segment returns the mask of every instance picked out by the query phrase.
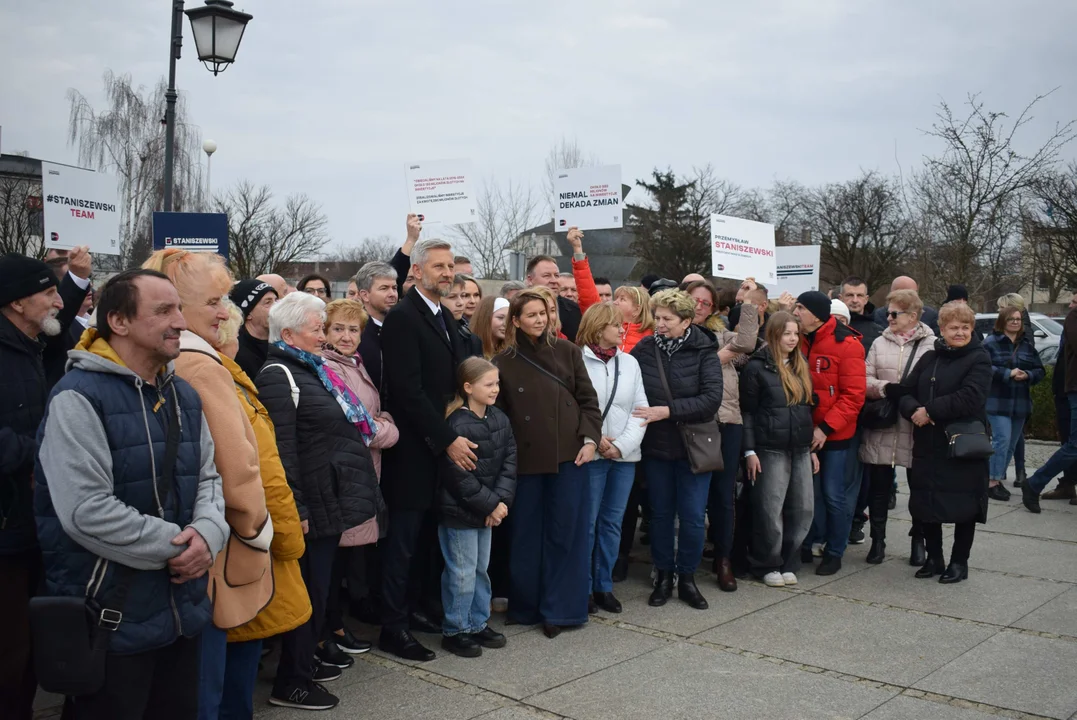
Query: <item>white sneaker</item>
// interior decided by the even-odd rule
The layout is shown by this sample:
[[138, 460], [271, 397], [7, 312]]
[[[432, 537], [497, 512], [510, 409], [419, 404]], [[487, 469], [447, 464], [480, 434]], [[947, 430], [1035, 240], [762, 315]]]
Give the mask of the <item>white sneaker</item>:
[[786, 583], [782, 574], [776, 571], [773, 571], [766, 574], [763, 578], [763, 582], [770, 587], [784, 587]]
[[813, 557], [822, 557], [824, 553], [825, 543], [812, 543], [812, 553]]
[[781, 574], [785, 586], [797, 585], [798, 581], [797, 576], [792, 572], [786, 572]]

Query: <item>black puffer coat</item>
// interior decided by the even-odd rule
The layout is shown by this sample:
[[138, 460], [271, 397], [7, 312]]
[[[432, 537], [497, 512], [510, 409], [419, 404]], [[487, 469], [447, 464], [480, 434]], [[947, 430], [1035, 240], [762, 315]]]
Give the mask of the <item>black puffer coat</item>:
[[[255, 379], [260, 399], [268, 411], [275, 427], [278, 449], [288, 482], [292, 489], [301, 519], [309, 521], [308, 538], [313, 539], [338, 535], [373, 518], [384, 506], [370, 453], [358, 430], [347, 418], [335, 399], [310, 367], [271, 345], [268, 352], [267, 362]], [[282, 369], [272, 365], [280, 363], [288, 368], [299, 391], [298, 408], [294, 403], [288, 377]]]
[[[908, 473], [910, 491], [909, 511], [913, 518], [924, 522], [951, 523], [972, 521], [987, 522], [988, 460], [955, 460], [948, 457], [948, 443], [944, 429], [952, 421], [978, 419], [987, 424], [985, 408], [993, 374], [990, 359], [975, 333], [971, 341], [962, 348], [949, 348], [941, 338], [935, 341], [935, 349], [923, 355], [901, 386], [891, 382], [887, 387], [887, 396], [903, 395], [899, 403], [900, 414], [908, 420], [920, 406], [925, 407], [933, 423], [913, 429], [913, 461]], [[932, 400], [932, 376], [936, 381]]]
[[641, 339], [630, 353], [639, 364], [647, 399], [651, 406], [670, 406], [670, 419], [649, 423], [641, 445], [643, 457], [671, 460], [686, 459], [687, 453], [676, 424], [700, 422], [716, 418], [723, 396], [723, 373], [717, 355], [718, 347], [715, 335], [701, 326], [692, 325], [688, 336], [683, 345], [670, 356], [660, 349], [659, 353], [674, 402], [669, 402], [661, 379], [654, 337], [650, 336]]
[[486, 518], [500, 502], [511, 508], [516, 488], [517, 464], [516, 445], [509, 418], [497, 407], [489, 407], [484, 418], [480, 418], [465, 406], [452, 413], [447, 420], [457, 434], [478, 445], [473, 451], [477, 458], [475, 471], [464, 471], [443, 454], [438, 495], [440, 525], [455, 529], [484, 528]]
[[808, 388], [808, 401], [789, 406], [775, 362], [767, 346], [754, 353], [742, 373], [740, 381], [740, 404], [744, 429], [743, 450], [774, 450], [783, 451], [802, 450], [810, 447], [813, 436], [812, 409], [810, 402], [812, 388]]

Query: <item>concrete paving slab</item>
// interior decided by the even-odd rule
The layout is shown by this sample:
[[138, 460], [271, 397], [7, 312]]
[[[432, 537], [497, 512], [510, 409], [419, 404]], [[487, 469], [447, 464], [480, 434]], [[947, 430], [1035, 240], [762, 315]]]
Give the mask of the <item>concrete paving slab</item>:
[[817, 592], [954, 617], [980, 621], [1005, 626], [1017, 621], [1031, 610], [1066, 592], [1068, 586], [1052, 582], [994, 574], [972, 573], [968, 581], [950, 585], [941, 585], [936, 579], [926, 580], [913, 577], [916, 570], [903, 561], [885, 562], [870, 573], [858, 573], [821, 587]]
[[471, 720], [548, 720], [549, 715], [540, 709], [523, 706], [511, 706], [498, 709], [475, 717]]
[[[500, 704], [487, 695], [477, 695], [468, 688], [450, 689], [436, 685], [398, 670], [373, 680], [353, 684], [342, 688], [333, 683], [326, 686], [329, 691], [339, 696], [341, 702], [334, 710], [318, 713], [319, 718], [333, 719], [376, 718], [380, 720], [410, 720], [436, 717], [440, 720], [469, 720], [497, 708]], [[311, 711], [275, 708], [258, 716], [274, 720], [310, 720]]]
[[878, 608], [842, 600], [803, 595], [702, 634], [696, 638], [875, 680], [906, 686], [936, 670], [992, 635], [994, 630], [953, 620], [910, 613], [901, 610]]
[[1004, 630], [914, 685], [917, 689], [949, 695], [1000, 707], [1064, 720], [1077, 712], [1077, 693], [1073, 681], [1073, 668], [1077, 666], [1077, 643], [1066, 640], [1043, 638]]
[[997, 720], [997, 715], [984, 713], [971, 709], [956, 707], [914, 698], [903, 695], [899, 695], [866, 715], [861, 720], [923, 720], [927, 718], [934, 720]]
[[[1077, 522], [1071, 514], [1057, 510], [1053, 507], [1057, 502], [1041, 501], [1042, 513], [1037, 515], [1026, 511], [1022, 505], [1020, 512], [1012, 512], [996, 519], [991, 518], [982, 528], [985, 532], [996, 532], [1064, 541], [1077, 543]], [[1077, 554], [1077, 545], [1070, 547]], [[1060, 503], [1067, 506], [1069, 503]]]
[[597, 623], [591, 623], [584, 627], [563, 631], [557, 638], [549, 639], [539, 630], [510, 638], [506, 648], [485, 651], [480, 658], [467, 659], [440, 652], [437, 660], [423, 665], [425, 669], [514, 698], [523, 698], [650, 651], [667, 643], [662, 639]]
[[1077, 583], [1077, 548], [1068, 543], [995, 533], [979, 533], [972, 548], [969, 562], [970, 568], [981, 568], [1034, 577]]
[[1033, 610], [1027, 615], [1012, 623], [1014, 627], [1046, 632], [1073, 637], [1077, 637], [1077, 588], [1070, 588], [1049, 602]]
[[767, 661], [679, 643], [667, 646], [648, 654], [530, 698], [528, 702], [554, 712], [588, 720], [686, 720], [730, 718], [760, 720], [819, 718], [858, 718], [892, 697], [893, 693], [773, 664]]

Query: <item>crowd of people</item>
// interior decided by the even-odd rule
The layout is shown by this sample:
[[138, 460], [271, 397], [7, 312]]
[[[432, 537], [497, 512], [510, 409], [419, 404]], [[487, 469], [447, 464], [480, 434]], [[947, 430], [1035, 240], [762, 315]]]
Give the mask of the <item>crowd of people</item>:
[[[30, 718], [37, 686], [66, 695], [65, 718], [252, 718], [258, 670], [271, 647], [280, 651], [269, 703], [304, 710], [328, 710], [340, 702], [327, 688], [373, 646], [352, 633], [345, 616], [381, 628], [375, 642], [387, 653], [420, 663], [437, 657], [413, 632], [439, 633], [441, 650], [471, 659], [508, 642], [489, 622], [494, 611], [555, 638], [599, 611], [623, 612], [614, 588], [628, 576], [635, 539], [650, 545], [653, 607], [677, 598], [696, 610], [710, 606], [696, 579], [705, 558], [719, 590], [732, 593], [747, 576], [771, 587], [795, 586], [807, 566], [820, 576], [840, 571], [847, 546], [871, 540], [867, 563], [886, 559], [887, 512], [896, 505], [896, 467], [908, 469], [912, 575], [950, 584], [966, 580], [976, 524], [986, 522], [988, 499], [1007, 501], [1006, 476], [1032, 410], [1030, 387], [1046, 377], [1020, 296], [1001, 297], [994, 332], [980, 338], [966, 291], [955, 285], [939, 309], [926, 306], [912, 277], [897, 277], [877, 309], [863, 280], [846, 277], [832, 297], [816, 291], [777, 297], [750, 278], [729, 291], [694, 273], [679, 281], [650, 275], [619, 288], [592, 273], [579, 229], [570, 228], [571, 273], [547, 255], [530, 259], [523, 282], [509, 282], [491, 297], [446, 240], [420, 240], [420, 219], [409, 215], [406, 240], [392, 259], [364, 264], [338, 299], [328, 278], [311, 274], [292, 287], [278, 274], [236, 280], [218, 255], [167, 248], [92, 289], [92, 259], [84, 247], [41, 260], [9, 254], [0, 261], [0, 626], [7, 643], [0, 660], [0, 703], [16, 718]], [[1065, 473], [1051, 498], [1073, 499], [1077, 442], [1077, 318], [1074, 301], [1053, 380], [1063, 447], [1031, 477], [1017, 477], [1025, 507], [1039, 513], [1040, 494], [1053, 477]], [[943, 548], [942, 523], [956, 525], [949, 558]]]

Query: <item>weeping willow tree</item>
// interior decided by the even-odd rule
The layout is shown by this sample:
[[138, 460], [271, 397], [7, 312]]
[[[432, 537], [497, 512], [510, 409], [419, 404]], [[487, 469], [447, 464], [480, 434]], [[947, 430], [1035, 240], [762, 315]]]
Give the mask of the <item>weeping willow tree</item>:
[[[121, 211], [121, 256], [116, 263], [121, 267], [130, 267], [141, 263], [152, 251], [152, 212], [163, 207], [163, 181], [165, 146], [165, 81], [160, 79], [152, 89], [133, 85], [131, 77], [106, 71], [103, 78], [105, 106], [98, 111], [79, 90], [71, 89], [66, 93], [70, 108], [68, 132], [69, 144], [77, 147], [79, 164], [114, 175], [118, 180]], [[185, 100], [181, 94], [177, 104], [174, 146], [174, 209], [178, 211], [198, 211], [205, 206], [201, 158], [201, 134], [197, 127], [189, 122]]]

